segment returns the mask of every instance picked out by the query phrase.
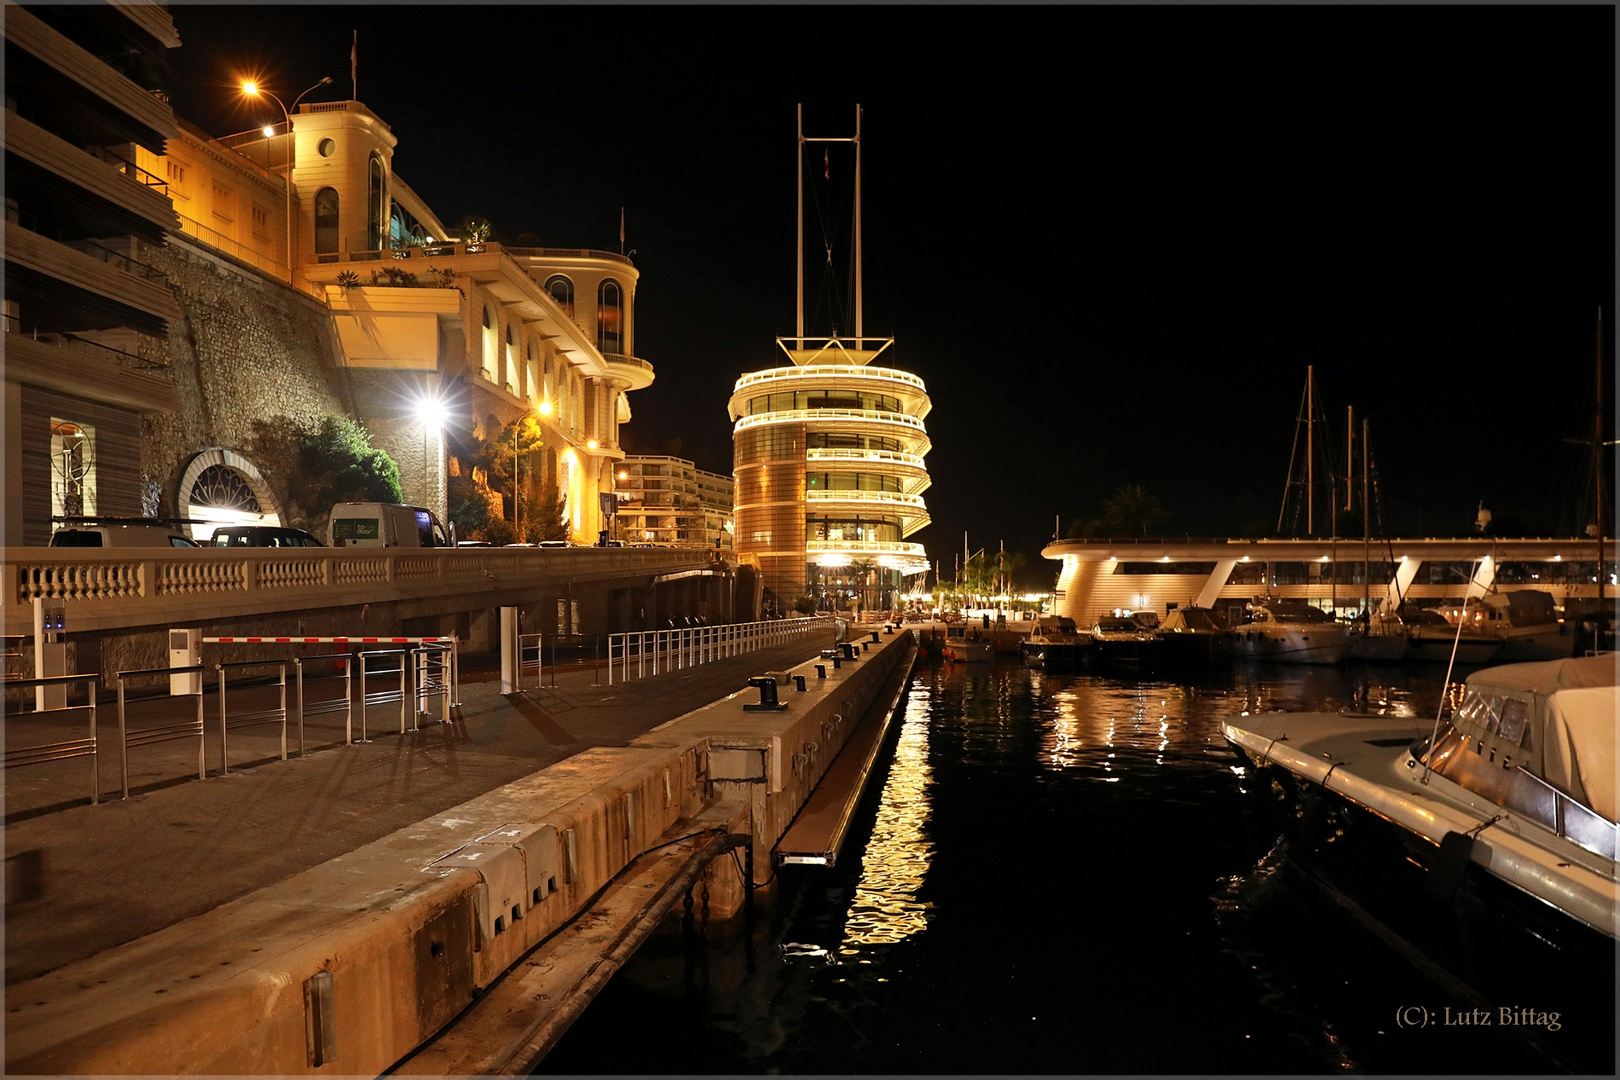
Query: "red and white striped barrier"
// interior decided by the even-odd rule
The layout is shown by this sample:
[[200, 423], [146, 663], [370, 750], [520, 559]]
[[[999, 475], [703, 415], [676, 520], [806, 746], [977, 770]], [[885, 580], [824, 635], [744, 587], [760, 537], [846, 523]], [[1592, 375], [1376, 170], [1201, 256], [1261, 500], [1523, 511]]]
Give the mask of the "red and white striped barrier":
[[454, 643], [457, 638], [444, 636], [412, 637], [233, 637], [203, 637], [199, 639], [202, 643], [403, 643]]

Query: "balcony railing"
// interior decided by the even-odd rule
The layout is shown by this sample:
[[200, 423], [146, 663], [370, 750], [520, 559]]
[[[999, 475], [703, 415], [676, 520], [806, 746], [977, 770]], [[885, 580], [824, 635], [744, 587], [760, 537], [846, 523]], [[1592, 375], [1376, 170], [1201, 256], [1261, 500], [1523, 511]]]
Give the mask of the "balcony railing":
[[875, 505], [903, 507], [925, 513], [925, 504], [922, 496], [888, 491], [855, 489], [817, 489], [806, 491], [807, 502], [815, 503], [826, 502], [854, 502]]
[[83, 148], [90, 155], [112, 166], [117, 172], [143, 187], [153, 189], [164, 196], [168, 196], [167, 181], [143, 169], [124, 158], [100, 146], [90, 145]]
[[836, 421], [891, 424], [906, 427], [920, 434], [927, 433], [923, 421], [907, 414], [883, 411], [835, 408], [821, 409], [796, 409], [754, 414], [738, 419], [734, 426], [734, 433], [758, 426], [772, 424], [794, 422]]
[[926, 394], [925, 382], [918, 376], [898, 369], [855, 365], [808, 365], [773, 368], [745, 374], [735, 383], [734, 393], [761, 383], [774, 382], [813, 382], [831, 378], [854, 379], [902, 383]]
[[607, 260], [633, 266], [633, 260], [621, 254], [595, 249], [564, 249], [544, 247], [523, 247], [509, 246], [504, 248], [507, 253], [515, 257], [550, 258], [579, 258]]
[[926, 468], [923, 458], [917, 454], [900, 451], [877, 450], [846, 448], [821, 448], [807, 450], [807, 462], [850, 462], [892, 464], [922, 469]]
[[288, 277], [288, 269], [284, 264], [182, 214], [178, 215], [182, 233], [239, 260], [279, 278]]
[[151, 360], [97, 343], [68, 332], [41, 333], [37, 329], [25, 330], [17, 317], [6, 315], [3, 320], [6, 334], [28, 335], [32, 340], [81, 353], [126, 369], [149, 371], [167, 370], [168, 364]]
[[93, 241], [85, 239], [71, 231], [30, 213], [18, 212], [7, 218], [23, 229], [59, 243], [80, 253], [109, 264], [126, 273], [167, 288], [168, 276], [156, 269]]
[[809, 540], [806, 545], [806, 551], [813, 554], [820, 553], [834, 554], [847, 553], [853, 555], [896, 555], [926, 558], [925, 546], [919, 543], [901, 541], [833, 540]]

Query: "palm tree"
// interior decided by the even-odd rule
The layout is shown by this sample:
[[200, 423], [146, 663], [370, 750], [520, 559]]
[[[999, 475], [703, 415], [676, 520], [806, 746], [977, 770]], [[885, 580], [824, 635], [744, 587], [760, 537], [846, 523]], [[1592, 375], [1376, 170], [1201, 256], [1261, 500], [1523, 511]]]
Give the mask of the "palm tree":
[[1104, 503], [1104, 524], [1111, 529], [1116, 529], [1121, 533], [1148, 535], [1149, 528], [1169, 518], [1169, 514], [1157, 497], [1151, 495], [1141, 485], [1130, 484], [1117, 489], [1113, 496]]

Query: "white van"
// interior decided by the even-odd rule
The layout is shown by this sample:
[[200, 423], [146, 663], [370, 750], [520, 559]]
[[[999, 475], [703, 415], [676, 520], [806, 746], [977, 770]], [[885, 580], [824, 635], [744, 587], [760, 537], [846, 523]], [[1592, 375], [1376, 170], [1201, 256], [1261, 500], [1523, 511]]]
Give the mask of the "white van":
[[447, 529], [432, 511], [416, 506], [375, 503], [343, 503], [334, 506], [330, 515], [329, 538], [332, 547], [356, 546], [365, 547], [455, 547], [454, 529]]

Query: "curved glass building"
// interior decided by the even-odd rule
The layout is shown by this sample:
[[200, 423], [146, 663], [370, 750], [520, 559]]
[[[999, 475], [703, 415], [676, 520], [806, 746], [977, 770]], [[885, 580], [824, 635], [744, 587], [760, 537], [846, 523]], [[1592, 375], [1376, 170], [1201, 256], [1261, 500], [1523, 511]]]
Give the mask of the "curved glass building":
[[739, 557], [758, 568], [767, 606], [786, 611], [799, 596], [812, 596], [820, 608], [845, 608], [852, 600], [864, 608], [891, 608], [904, 576], [923, 572], [928, 566], [923, 545], [906, 540], [930, 521], [922, 494], [931, 483], [924, 459], [931, 447], [924, 422], [931, 405], [922, 379], [906, 371], [873, 363], [894, 339], [815, 339], [777, 339], [792, 364], [748, 373], [738, 379], [728, 409], [734, 421], [735, 543]]

